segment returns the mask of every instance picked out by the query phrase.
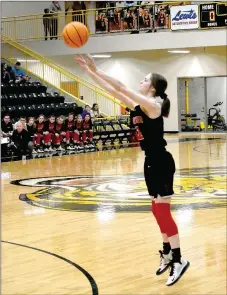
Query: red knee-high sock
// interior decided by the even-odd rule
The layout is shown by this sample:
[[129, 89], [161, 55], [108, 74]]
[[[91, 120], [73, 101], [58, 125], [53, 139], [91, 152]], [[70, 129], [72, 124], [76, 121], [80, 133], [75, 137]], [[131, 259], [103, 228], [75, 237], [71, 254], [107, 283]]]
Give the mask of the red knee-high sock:
[[155, 209], [156, 217], [162, 233], [166, 233], [167, 237], [170, 237], [175, 235], [178, 234], [178, 229], [176, 224], [172, 217], [170, 209], [170, 204], [166, 203], [156, 203], [155, 205]]
[[155, 218], [156, 218], [156, 211], [155, 202], [156, 201], [152, 200], [152, 212]]
[[152, 212], [156, 220], [158, 225], [159, 225], [160, 230], [162, 234], [166, 234], [165, 233], [164, 229], [160, 226], [159, 221], [157, 217], [157, 213], [156, 204], [154, 200], [152, 200]]

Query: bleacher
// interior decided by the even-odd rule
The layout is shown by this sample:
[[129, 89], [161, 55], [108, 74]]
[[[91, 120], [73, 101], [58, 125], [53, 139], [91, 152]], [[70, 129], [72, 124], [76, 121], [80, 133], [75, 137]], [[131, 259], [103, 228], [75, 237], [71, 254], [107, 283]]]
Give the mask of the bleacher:
[[12, 83], [8, 85], [5, 84], [1, 84], [1, 103], [2, 107], [1, 112], [3, 117], [5, 114], [9, 114], [13, 122], [17, 120], [21, 116], [27, 117], [32, 116], [36, 117], [40, 114], [47, 116], [53, 113], [57, 116], [58, 115], [67, 115], [70, 111], [76, 114], [80, 114], [82, 111], [82, 107], [80, 107], [75, 103], [65, 103], [65, 98], [61, 96], [57, 92], [51, 93], [46, 92], [47, 88], [38, 82], [27, 82], [22, 84], [16, 84]]
[[[2, 104], [1, 113], [2, 117], [6, 114], [10, 115], [12, 124], [18, 121], [20, 117], [34, 117], [36, 118], [41, 114], [47, 117], [51, 114], [67, 116], [71, 112], [77, 115], [82, 113], [83, 108], [77, 105], [77, 103], [66, 103], [65, 98], [56, 92], [47, 93], [47, 87], [38, 82], [26, 82], [22, 83], [17, 83], [1, 84], [1, 106]], [[93, 128], [94, 136], [93, 141], [96, 147], [96, 150], [99, 150], [99, 142], [104, 148], [107, 147], [120, 146], [124, 144], [131, 144], [135, 129], [130, 127], [129, 117], [124, 117], [120, 116], [119, 118], [103, 118], [99, 119], [97, 118], [93, 119]], [[16, 160], [9, 156], [7, 148], [8, 140], [5, 138], [1, 138], [2, 150], [2, 160], [5, 161]], [[43, 155], [35, 155], [38, 157], [45, 157], [44, 153]], [[67, 154], [66, 150], [63, 154]]]

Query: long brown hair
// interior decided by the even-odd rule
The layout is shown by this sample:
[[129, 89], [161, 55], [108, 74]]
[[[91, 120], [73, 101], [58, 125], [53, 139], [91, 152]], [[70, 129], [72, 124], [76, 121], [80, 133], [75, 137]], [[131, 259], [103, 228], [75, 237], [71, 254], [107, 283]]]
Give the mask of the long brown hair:
[[166, 93], [165, 92], [167, 88], [168, 85], [167, 81], [165, 77], [161, 75], [156, 73], [152, 73], [151, 78], [151, 85], [155, 88], [156, 92], [156, 96], [160, 96], [163, 100], [162, 109], [162, 116], [167, 117], [169, 116], [170, 108], [170, 101]]

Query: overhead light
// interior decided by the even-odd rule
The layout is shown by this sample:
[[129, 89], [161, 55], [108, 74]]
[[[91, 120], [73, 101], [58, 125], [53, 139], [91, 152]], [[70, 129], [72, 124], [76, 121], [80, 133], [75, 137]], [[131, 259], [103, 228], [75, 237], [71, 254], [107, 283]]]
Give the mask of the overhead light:
[[25, 61], [30, 62], [41, 62], [38, 60], [31, 60], [27, 59], [29, 60], [19, 59], [16, 61], [23, 62], [27, 62]]
[[96, 54], [91, 56], [94, 58], [110, 58], [111, 56], [112, 55], [104, 54]]
[[190, 50], [168, 50], [168, 53], [179, 54], [185, 54], [190, 53]]
[[10, 58], [8, 59], [14, 60], [20, 62], [27, 62], [25, 61], [30, 62], [41, 62], [39, 60], [35, 60], [29, 59], [25, 60], [27, 59], [14, 58]]

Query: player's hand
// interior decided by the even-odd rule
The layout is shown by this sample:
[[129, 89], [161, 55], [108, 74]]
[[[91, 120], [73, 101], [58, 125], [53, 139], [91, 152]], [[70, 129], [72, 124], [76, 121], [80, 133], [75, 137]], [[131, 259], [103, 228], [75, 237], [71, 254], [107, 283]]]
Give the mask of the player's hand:
[[86, 55], [86, 58], [85, 58], [87, 66], [88, 66], [91, 71], [96, 72], [97, 70], [97, 68], [94, 60], [91, 55]]
[[86, 62], [82, 56], [79, 55], [75, 57], [75, 59], [77, 63], [83, 71], [88, 72], [90, 70]]

